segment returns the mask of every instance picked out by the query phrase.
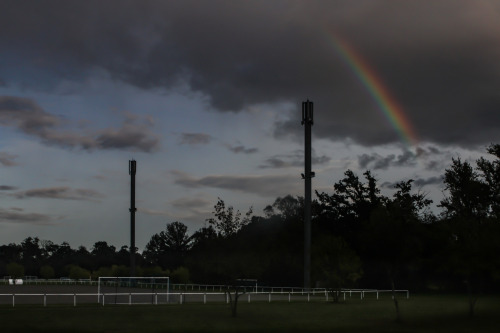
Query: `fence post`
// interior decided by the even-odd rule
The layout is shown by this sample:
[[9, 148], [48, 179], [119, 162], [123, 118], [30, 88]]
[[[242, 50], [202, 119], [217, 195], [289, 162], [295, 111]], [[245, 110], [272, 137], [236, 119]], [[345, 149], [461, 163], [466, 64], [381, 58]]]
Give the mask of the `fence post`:
[[206, 293], [204, 293], [204, 304], [206, 304]]
[[44, 307], [46, 307], [46, 294], [44, 294]]
[[251, 301], [251, 297], [249, 292], [248, 294], [248, 303], [252, 302]]
[[291, 301], [291, 295], [289, 291], [288, 296], [288, 300], [290, 304]]
[[308, 291], [307, 295], [308, 299], [308, 303], [310, 300], [310, 294]]
[[103, 293], [102, 296], [102, 304], [104, 307], [105, 303], [105, 293]]
[[409, 299], [409, 290], [407, 290], [407, 299]]
[[73, 304], [74, 302], [74, 307], [76, 307], [76, 294], [74, 294], [73, 302], [74, 300]]
[[15, 294], [12, 294], [12, 305], [14, 308], [15, 304]]
[[268, 298], [270, 304], [271, 301], [271, 293], [269, 293], [269, 297]]

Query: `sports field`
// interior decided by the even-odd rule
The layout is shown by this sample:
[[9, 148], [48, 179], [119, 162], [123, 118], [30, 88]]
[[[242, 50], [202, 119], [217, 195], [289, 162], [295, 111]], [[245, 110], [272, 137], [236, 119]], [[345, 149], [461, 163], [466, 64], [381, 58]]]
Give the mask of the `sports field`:
[[231, 318], [228, 304], [220, 303], [205, 304], [159, 305], [114, 306], [84, 305], [75, 307], [56, 305], [46, 307], [29, 305], [12, 307], [5, 305], [0, 305], [0, 332], [328, 332], [500, 332], [500, 297], [484, 297], [479, 300], [475, 318], [468, 318], [467, 296], [422, 296], [416, 295], [407, 300], [401, 298], [400, 303], [402, 319], [399, 323], [395, 321], [394, 305], [389, 297], [381, 300], [368, 299], [362, 300], [352, 299], [340, 304], [334, 304], [322, 302], [272, 302], [239, 303], [237, 318]]

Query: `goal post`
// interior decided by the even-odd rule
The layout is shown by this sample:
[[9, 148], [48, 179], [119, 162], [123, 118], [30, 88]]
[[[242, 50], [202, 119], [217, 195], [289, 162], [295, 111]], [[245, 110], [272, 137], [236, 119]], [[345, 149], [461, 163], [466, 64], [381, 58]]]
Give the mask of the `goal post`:
[[170, 277], [130, 277], [124, 276], [122, 277], [99, 277], [98, 282], [97, 299], [98, 303], [107, 304], [149, 304], [168, 303], [170, 291]]
[[258, 290], [258, 281], [257, 279], [239, 278], [241, 279], [236, 279], [237, 288], [238, 287], [243, 288], [246, 293], [247, 289], [247, 288], [252, 292], [257, 292]]

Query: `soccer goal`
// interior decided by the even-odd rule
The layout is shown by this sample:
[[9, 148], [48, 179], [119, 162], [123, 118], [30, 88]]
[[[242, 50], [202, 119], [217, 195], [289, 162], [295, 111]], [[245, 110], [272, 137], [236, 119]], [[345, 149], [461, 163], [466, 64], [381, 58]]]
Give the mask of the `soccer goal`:
[[169, 303], [170, 281], [170, 277], [98, 277], [98, 289], [97, 291], [98, 297], [97, 301], [103, 305], [110, 304], [162, 304]]

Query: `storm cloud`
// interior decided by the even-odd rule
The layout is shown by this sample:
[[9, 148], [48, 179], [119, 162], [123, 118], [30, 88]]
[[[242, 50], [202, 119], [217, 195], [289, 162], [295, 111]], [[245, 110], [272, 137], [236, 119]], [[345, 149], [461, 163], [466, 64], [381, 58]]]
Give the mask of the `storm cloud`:
[[[202, 93], [216, 110], [238, 112], [260, 103], [290, 102], [297, 105], [307, 97], [316, 103], [314, 135], [334, 141], [348, 139], [367, 146], [397, 142], [402, 139], [367, 91], [335, 50], [333, 35], [340, 36], [364, 59], [401, 108], [420, 141], [471, 146], [500, 140], [500, 65], [498, 61], [500, 46], [500, 3], [493, 0], [476, 2], [462, 0], [419, 1], [362, 0], [354, 2], [324, 1], [162, 1], [154, 0], [126, 1], [110, 0], [105, 2], [94, 0], [75, 2], [53, 0], [49, 1], [3, 1], [0, 7], [0, 46], [4, 51], [0, 75], [5, 84], [20, 84], [41, 89], [53, 89], [61, 79], [81, 81], [90, 76], [95, 69], [105, 70], [113, 78], [145, 89], [176, 87], [181, 81], [193, 91]], [[300, 135], [299, 109], [290, 109], [289, 119], [276, 122], [275, 134], [280, 137]], [[40, 120], [45, 128], [56, 126], [59, 119], [49, 116]], [[103, 145], [122, 146], [123, 141], [102, 139]], [[37, 74], [21, 77], [17, 72], [26, 72], [26, 68]]]

